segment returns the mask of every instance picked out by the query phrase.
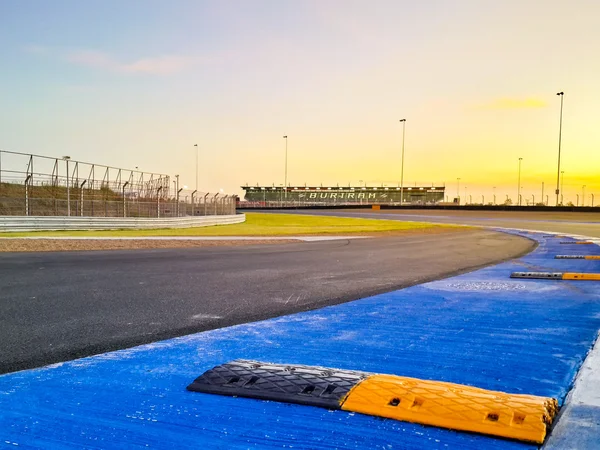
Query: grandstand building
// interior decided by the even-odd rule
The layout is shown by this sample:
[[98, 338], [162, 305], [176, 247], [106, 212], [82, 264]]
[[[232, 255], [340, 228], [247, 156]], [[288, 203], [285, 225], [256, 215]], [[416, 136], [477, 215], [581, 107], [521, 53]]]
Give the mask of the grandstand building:
[[255, 203], [266, 203], [281, 202], [297, 204], [357, 204], [399, 204], [403, 203], [416, 204], [436, 204], [444, 201], [445, 186], [404, 186], [403, 191], [404, 198], [401, 202], [401, 187], [379, 187], [357, 186], [352, 187], [332, 186], [290, 186], [286, 188], [282, 186], [241, 186], [245, 193], [244, 201]]

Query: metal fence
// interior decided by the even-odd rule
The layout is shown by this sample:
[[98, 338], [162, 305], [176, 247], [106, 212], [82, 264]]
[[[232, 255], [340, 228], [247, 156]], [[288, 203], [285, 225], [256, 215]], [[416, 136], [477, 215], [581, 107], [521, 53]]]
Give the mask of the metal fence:
[[241, 223], [245, 221], [245, 214], [236, 214], [234, 215], [224, 215], [160, 218], [148, 218], [130, 217], [126, 218], [114, 217], [71, 217], [59, 216], [55, 217], [15, 216], [0, 216], [0, 228], [2, 232], [20, 231], [65, 230], [100, 230], [123, 229], [144, 229], [197, 227]]
[[168, 175], [112, 167], [71, 160], [68, 156], [56, 158], [0, 150], [0, 215], [41, 216], [133, 217], [173, 217], [235, 214], [236, 196], [209, 193], [180, 189], [178, 177], [172, 181]]

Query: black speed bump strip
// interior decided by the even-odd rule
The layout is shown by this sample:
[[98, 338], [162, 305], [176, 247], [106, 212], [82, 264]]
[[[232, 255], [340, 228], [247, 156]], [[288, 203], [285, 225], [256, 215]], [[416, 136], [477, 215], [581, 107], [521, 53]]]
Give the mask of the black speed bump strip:
[[514, 272], [510, 274], [510, 278], [518, 278], [541, 279], [568, 280], [581, 280], [600, 281], [600, 273], [575, 273], [567, 272], [563, 273], [559, 272]]
[[552, 279], [563, 280], [563, 272], [514, 272], [510, 274], [510, 278], [519, 278], [542, 279]]
[[575, 259], [594, 260], [600, 260], [600, 255], [557, 255], [556, 254], [555, 259]]
[[274, 364], [247, 360], [236, 360], [231, 362], [217, 366], [197, 378], [187, 389], [191, 391], [231, 396], [236, 396], [315, 406], [331, 409], [340, 409], [340, 405], [353, 387], [370, 374], [354, 371], [350, 371], [312, 366]]

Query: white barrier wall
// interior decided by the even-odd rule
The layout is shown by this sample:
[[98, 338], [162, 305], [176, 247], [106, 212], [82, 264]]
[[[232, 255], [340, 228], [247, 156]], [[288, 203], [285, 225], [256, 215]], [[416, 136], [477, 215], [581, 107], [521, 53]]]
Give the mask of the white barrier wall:
[[193, 216], [174, 218], [133, 218], [97, 217], [33, 216], [0, 216], [0, 232], [67, 230], [98, 230], [121, 229], [146, 229], [179, 228], [197, 227], [241, 223], [245, 221], [245, 214], [236, 214], [233, 215]]

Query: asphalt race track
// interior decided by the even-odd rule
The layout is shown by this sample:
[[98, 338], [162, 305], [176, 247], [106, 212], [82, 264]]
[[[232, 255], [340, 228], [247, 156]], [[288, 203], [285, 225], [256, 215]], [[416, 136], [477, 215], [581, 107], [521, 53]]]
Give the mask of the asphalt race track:
[[489, 211], [434, 210], [382, 210], [378, 212], [369, 210], [338, 210], [289, 210], [284, 212], [314, 215], [322, 215], [346, 217], [381, 218], [382, 219], [468, 225], [476, 226], [510, 228], [577, 234], [594, 237], [600, 237], [600, 212], [588, 213], [560, 212], [556, 213], [550, 212]]
[[524, 238], [485, 230], [469, 230], [460, 232], [261, 246], [183, 249], [92, 252], [24, 253], [2, 254], [0, 258], [0, 354], [0, 374], [211, 329], [312, 309], [381, 293], [455, 274], [527, 253], [534, 247], [534, 243]]

